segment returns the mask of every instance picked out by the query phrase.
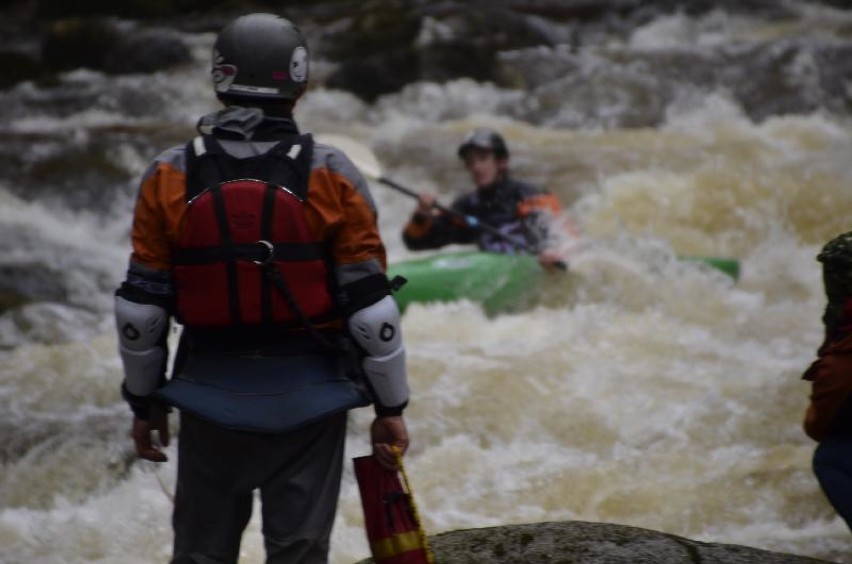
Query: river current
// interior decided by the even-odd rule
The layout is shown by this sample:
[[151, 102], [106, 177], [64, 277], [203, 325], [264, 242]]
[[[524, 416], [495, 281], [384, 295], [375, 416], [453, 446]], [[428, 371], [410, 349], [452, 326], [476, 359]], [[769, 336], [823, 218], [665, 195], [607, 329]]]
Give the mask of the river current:
[[[374, 149], [388, 176], [414, 189], [436, 192], [447, 202], [469, 183], [454, 153], [464, 132], [483, 124], [501, 130], [510, 145], [514, 174], [553, 189], [585, 236], [566, 243], [571, 271], [548, 280], [537, 303], [522, 311], [489, 317], [474, 303], [414, 305], [403, 314], [413, 398], [407, 416], [413, 444], [405, 462], [427, 532], [554, 520], [580, 520], [635, 525], [706, 541], [738, 544], [852, 563], [852, 535], [825, 500], [809, 467], [814, 445], [800, 429], [810, 387], [800, 379], [822, 339], [823, 290], [816, 255], [825, 241], [852, 228], [852, 120], [842, 104], [825, 94], [815, 70], [821, 47], [852, 43], [852, 14], [803, 2], [795, 17], [781, 20], [715, 12], [699, 17], [661, 15], [619, 42], [600, 44], [579, 55], [551, 48], [510, 55], [558, 71], [568, 58], [588, 81], [557, 80], [531, 94], [463, 79], [443, 84], [419, 83], [367, 105], [345, 92], [315, 88], [298, 104], [295, 116], [304, 130], [352, 136]], [[170, 517], [176, 450], [162, 466], [134, 461], [129, 436], [130, 413], [119, 397], [120, 368], [111, 316], [112, 292], [123, 277], [129, 251], [128, 233], [138, 177], [159, 150], [191, 138], [197, 117], [217, 107], [207, 81], [206, 62], [213, 35], [187, 36], [196, 51], [197, 65], [147, 76], [110, 77], [83, 69], [64, 74], [58, 86], [21, 85], [0, 94], [0, 158], [0, 266], [8, 277], [32, 277], [43, 298], [0, 315], [0, 560], [4, 563], [142, 563], [167, 561], [171, 542]], [[811, 101], [808, 110], [756, 116], [728, 84], [697, 90], [694, 81], [657, 77], [648, 61], [688, 53], [746, 50], [757, 45], [779, 50], [797, 47], [784, 75], [788, 89]], [[348, 463], [330, 552], [333, 564], [349, 563], [368, 555], [357, 489]], [[404, 249], [398, 235], [413, 205], [407, 197], [377, 184], [372, 187], [391, 262], [418, 256]], [[676, 255], [715, 255], [739, 258], [742, 270], [738, 282], [702, 265], [677, 261]], [[352, 414], [346, 458], [368, 453], [369, 409]], [[636, 106], [655, 85], [670, 95], [647, 104], [660, 116], [654, 125], [626, 127]], [[264, 561], [257, 514], [243, 539], [243, 563]], [[761, 94], [771, 106], [781, 94], [769, 89]], [[746, 66], [729, 70], [747, 78], [751, 69]], [[760, 57], [745, 57], [742, 65], [760, 64]], [[593, 92], [594, 78], [608, 88]]]

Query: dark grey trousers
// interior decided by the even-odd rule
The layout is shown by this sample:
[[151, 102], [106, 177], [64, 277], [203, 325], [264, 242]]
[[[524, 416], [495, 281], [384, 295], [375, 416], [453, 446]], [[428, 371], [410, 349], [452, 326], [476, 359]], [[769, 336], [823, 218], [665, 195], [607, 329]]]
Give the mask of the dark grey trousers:
[[172, 564], [232, 564], [237, 562], [242, 534], [251, 517], [254, 490], [260, 490], [262, 527], [268, 564], [325, 564], [328, 558], [329, 539], [336, 511], [339, 494], [347, 416], [345, 412], [284, 434], [264, 434], [233, 431], [206, 422], [186, 413], [181, 413], [178, 443], [177, 484], [173, 517], [174, 545]]

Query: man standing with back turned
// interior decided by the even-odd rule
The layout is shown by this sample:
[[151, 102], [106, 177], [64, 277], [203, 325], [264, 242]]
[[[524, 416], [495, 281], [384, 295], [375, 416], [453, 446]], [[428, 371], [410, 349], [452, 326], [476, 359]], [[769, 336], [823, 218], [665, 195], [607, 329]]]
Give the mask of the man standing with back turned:
[[[236, 563], [243, 531], [250, 519], [254, 490], [260, 491], [262, 527], [268, 563], [326, 563], [329, 539], [337, 505], [348, 410], [374, 402], [376, 417], [371, 427], [372, 450], [384, 467], [395, 468], [394, 448], [405, 452], [409, 442], [402, 414], [409, 397], [399, 314], [385, 275], [385, 251], [377, 228], [375, 207], [363, 177], [340, 151], [299, 132], [292, 116], [293, 106], [307, 86], [309, 59], [306, 42], [299, 29], [286, 19], [270, 14], [250, 14], [231, 21], [216, 37], [211, 72], [216, 94], [226, 107], [199, 120], [198, 138], [159, 154], [143, 176], [134, 213], [131, 257], [126, 279], [116, 293], [115, 314], [125, 375], [121, 391], [134, 413], [132, 434], [138, 456], [158, 463], [167, 460], [161, 448], [169, 443], [167, 405], [180, 409], [173, 563]], [[170, 317], [184, 325], [170, 381], [165, 378]]]

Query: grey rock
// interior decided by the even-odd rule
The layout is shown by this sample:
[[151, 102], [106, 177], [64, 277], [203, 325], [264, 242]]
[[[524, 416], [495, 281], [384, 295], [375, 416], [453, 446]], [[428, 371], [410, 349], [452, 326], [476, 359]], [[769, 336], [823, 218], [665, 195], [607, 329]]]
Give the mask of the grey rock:
[[[430, 537], [429, 542], [437, 564], [537, 564], [542, 563], [565, 564], [799, 564], [827, 562], [812, 558], [768, 551], [744, 546], [701, 542], [648, 529], [612, 524], [572, 521], [514, 525], [454, 531]], [[369, 564], [373, 559], [365, 559], [358, 564]]]
[[67, 291], [62, 282], [62, 278], [59, 273], [45, 265], [35, 261], [0, 264], [0, 312], [35, 301], [62, 301], [67, 299]]
[[82, 67], [115, 74], [148, 73], [186, 63], [191, 60], [190, 50], [175, 30], [158, 27], [146, 27], [109, 18], [68, 18], [53, 22], [47, 30], [43, 39], [41, 55], [45, 64], [52, 69], [69, 70]]

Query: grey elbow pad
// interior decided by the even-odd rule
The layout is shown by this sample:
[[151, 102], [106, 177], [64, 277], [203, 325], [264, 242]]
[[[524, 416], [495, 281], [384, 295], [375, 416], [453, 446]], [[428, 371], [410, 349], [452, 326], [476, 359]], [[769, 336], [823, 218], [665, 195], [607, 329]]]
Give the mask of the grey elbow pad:
[[147, 396], [155, 390], [165, 370], [166, 356], [165, 338], [168, 329], [169, 317], [165, 309], [157, 305], [136, 303], [117, 295], [115, 302], [115, 314], [119, 345], [119, 352], [123, 363], [125, 376], [125, 386], [130, 393], [137, 396]]
[[379, 403], [384, 406], [393, 407], [401, 405], [408, 400], [409, 393], [405, 357], [405, 350], [402, 340], [399, 310], [393, 298], [389, 295], [377, 302], [354, 313], [349, 319], [349, 330], [355, 340], [367, 354], [362, 362], [362, 366]]

